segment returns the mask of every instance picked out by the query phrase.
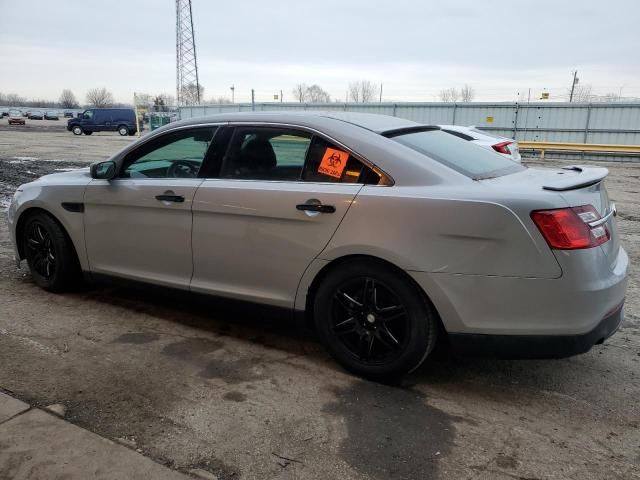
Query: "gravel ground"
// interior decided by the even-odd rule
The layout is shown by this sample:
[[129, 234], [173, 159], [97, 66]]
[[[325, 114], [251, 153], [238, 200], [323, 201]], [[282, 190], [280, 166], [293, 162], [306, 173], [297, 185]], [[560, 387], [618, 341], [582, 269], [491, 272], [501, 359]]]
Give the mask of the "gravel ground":
[[[36, 288], [27, 272], [13, 265], [5, 218], [0, 219], [0, 389], [41, 407], [56, 403], [65, 405], [65, 419], [138, 450], [156, 461], [185, 472], [197, 467], [225, 479], [301, 479], [324, 478], [359, 479], [640, 479], [640, 163], [609, 163], [608, 189], [618, 207], [622, 241], [633, 262], [624, 327], [604, 345], [594, 347], [591, 352], [570, 359], [543, 361], [510, 361], [431, 359], [399, 388], [364, 382], [345, 373], [328, 357], [312, 335], [278, 313], [258, 311], [246, 306], [155, 290], [93, 287], [74, 294], [53, 295]], [[60, 168], [74, 168], [105, 157], [132, 140], [111, 134], [76, 137], [59, 127], [17, 130], [0, 126], [0, 196], [7, 196], [20, 183]]]

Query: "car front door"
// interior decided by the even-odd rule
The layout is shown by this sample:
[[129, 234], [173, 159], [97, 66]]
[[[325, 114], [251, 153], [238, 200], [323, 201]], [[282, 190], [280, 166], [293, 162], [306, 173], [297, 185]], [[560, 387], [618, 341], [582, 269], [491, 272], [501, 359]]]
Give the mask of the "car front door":
[[297, 286], [306, 268], [328, 243], [362, 185], [361, 179], [375, 173], [343, 148], [304, 131], [276, 127], [236, 126], [227, 150], [219, 162], [219, 168], [204, 181], [196, 193], [193, 205], [193, 234], [192, 238], [194, 267], [191, 290], [287, 307], [293, 307]]
[[124, 159], [117, 177], [111, 180], [92, 180], [85, 191], [85, 239], [89, 265], [92, 272], [117, 276], [180, 288], [188, 289], [192, 271], [191, 232], [192, 228], [191, 206], [196, 191], [202, 180], [198, 175], [203, 160], [213, 139], [215, 127], [182, 129], [164, 134], [143, 144], [131, 152]]

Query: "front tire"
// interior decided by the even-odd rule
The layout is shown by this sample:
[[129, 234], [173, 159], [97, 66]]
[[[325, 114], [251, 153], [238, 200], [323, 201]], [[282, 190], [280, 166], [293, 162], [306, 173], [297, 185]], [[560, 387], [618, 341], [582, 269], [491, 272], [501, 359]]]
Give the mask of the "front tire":
[[72, 129], [73, 134], [76, 135], [82, 135], [83, 132], [81, 127], [79, 126], [74, 126]]
[[318, 288], [314, 302], [315, 325], [321, 339], [332, 356], [349, 371], [367, 378], [380, 381], [395, 381], [419, 367], [435, 346], [437, 334], [437, 313], [414, 284], [400, 272], [380, 262], [373, 261], [353, 260], [344, 263], [328, 273]]
[[68, 291], [77, 285], [81, 278], [81, 271], [74, 248], [69, 237], [60, 225], [49, 215], [43, 212], [34, 214], [26, 220], [23, 238], [23, 245], [26, 259], [33, 278], [36, 284], [46, 290], [54, 292]]

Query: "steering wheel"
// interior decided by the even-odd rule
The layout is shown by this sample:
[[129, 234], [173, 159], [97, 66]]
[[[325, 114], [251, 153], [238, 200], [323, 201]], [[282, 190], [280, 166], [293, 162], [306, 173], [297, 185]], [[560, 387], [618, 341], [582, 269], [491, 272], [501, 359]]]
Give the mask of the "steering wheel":
[[199, 170], [199, 166], [195, 165], [191, 162], [186, 160], [177, 160], [172, 162], [167, 171], [167, 177], [182, 178], [196, 178]]

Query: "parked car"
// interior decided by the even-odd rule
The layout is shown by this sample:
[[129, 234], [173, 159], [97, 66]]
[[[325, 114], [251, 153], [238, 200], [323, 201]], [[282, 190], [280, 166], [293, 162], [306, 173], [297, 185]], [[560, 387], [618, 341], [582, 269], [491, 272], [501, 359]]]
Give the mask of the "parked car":
[[63, 112], [64, 118], [74, 118], [74, 112], [70, 110], [66, 110]]
[[59, 120], [59, 116], [58, 112], [54, 111], [47, 111], [44, 116], [44, 119], [47, 120]]
[[452, 125], [440, 125], [441, 129], [446, 132], [468, 141], [472, 142], [485, 148], [490, 149], [518, 163], [522, 162], [518, 144], [515, 140], [508, 138], [495, 135], [472, 126], [471, 127]]
[[31, 111], [27, 113], [29, 119], [34, 120], [43, 120], [44, 118], [44, 112], [39, 110], [31, 110]]
[[247, 112], [198, 118], [169, 124], [136, 141], [107, 160], [93, 164], [90, 169], [48, 175], [18, 188], [9, 209], [9, 226], [18, 261], [26, 259], [34, 281], [45, 290], [62, 291], [79, 282], [83, 275], [122, 278], [275, 306], [295, 312], [312, 321], [327, 349], [347, 369], [370, 378], [391, 379], [417, 368], [443, 338], [458, 353], [531, 358], [559, 357], [583, 353], [612, 335], [621, 324], [629, 261], [618, 236], [615, 205], [609, 200], [605, 185], [606, 169], [597, 167], [527, 168], [445, 132], [437, 126], [427, 126], [393, 117], [337, 112]]
[[8, 124], [11, 125], [26, 125], [26, 121], [22, 114], [22, 112], [18, 110], [10, 110], [8, 114]]
[[134, 109], [122, 108], [96, 108], [86, 110], [76, 118], [68, 119], [67, 130], [77, 135], [85, 134], [90, 136], [93, 132], [108, 131], [117, 131], [121, 136], [134, 135], [137, 131], [137, 126]]

